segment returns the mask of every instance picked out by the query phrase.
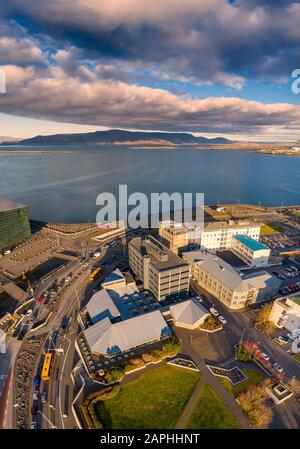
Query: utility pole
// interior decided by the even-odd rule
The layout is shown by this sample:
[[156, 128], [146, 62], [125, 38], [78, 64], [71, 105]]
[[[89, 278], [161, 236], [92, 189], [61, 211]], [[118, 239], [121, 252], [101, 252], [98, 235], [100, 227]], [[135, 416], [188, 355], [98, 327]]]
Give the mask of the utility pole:
[[28, 281], [28, 285], [34, 300], [36, 299], [35, 296], [34, 291], [29, 280]]

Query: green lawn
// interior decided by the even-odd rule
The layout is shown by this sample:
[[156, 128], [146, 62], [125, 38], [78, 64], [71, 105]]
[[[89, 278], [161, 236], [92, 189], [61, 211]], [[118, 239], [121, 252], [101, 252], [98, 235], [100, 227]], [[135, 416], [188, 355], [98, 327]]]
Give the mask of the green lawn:
[[261, 236], [266, 235], [273, 234], [277, 234], [281, 232], [281, 230], [277, 227], [268, 223], [263, 223], [262, 228], [261, 226], [260, 234]]
[[300, 353], [295, 354], [293, 355], [294, 359], [298, 361], [299, 363], [300, 361]]
[[213, 390], [209, 384], [205, 383], [201, 392], [198, 400], [188, 420], [186, 428], [189, 429], [234, 429], [241, 428], [239, 424], [231, 413]]
[[249, 386], [257, 384], [261, 382], [265, 377], [261, 372], [248, 368], [243, 368], [242, 370], [245, 375], [246, 375], [248, 379], [243, 382], [240, 383], [235, 386], [232, 385], [228, 379], [224, 378], [218, 377], [218, 379], [224, 386], [228, 392], [234, 395], [236, 395], [240, 393], [240, 392], [249, 388]]
[[104, 402], [99, 402], [96, 406], [96, 411], [101, 421], [106, 428], [112, 428], [135, 429], [140, 428], [147, 429], [174, 428], [186, 405], [200, 377], [199, 372], [189, 370], [168, 365], [154, 369], [143, 374], [136, 380], [122, 386], [117, 396]]

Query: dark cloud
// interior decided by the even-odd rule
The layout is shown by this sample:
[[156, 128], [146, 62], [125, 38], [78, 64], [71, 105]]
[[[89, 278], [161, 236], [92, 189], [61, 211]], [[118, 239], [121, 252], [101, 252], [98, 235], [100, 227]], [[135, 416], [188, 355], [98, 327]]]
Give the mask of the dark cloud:
[[[160, 66], [165, 73], [171, 73], [176, 77], [186, 76], [193, 77], [201, 82], [220, 82], [233, 88], [235, 77], [275, 79], [289, 74], [294, 67], [295, 61], [295, 53], [299, 52], [300, 38], [299, 34], [300, 10], [299, 2], [262, 0], [249, 1], [243, 0], [232, 2], [221, 0], [202, 1], [190, 0], [183, 2], [179, 0], [164, 0], [164, 2], [135, 0], [101, 2], [93, 0], [54, 0], [44, 3], [40, 8], [40, 0], [10, 0], [3, 10], [7, 17], [17, 16], [25, 18], [38, 32], [47, 34], [58, 41], [60, 46], [73, 45], [83, 50], [88, 58], [119, 59], [123, 61], [137, 61]], [[273, 60], [272, 64], [264, 64], [265, 59]]]
[[141, 129], [182, 130], [202, 132], [243, 133], [263, 133], [281, 129], [283, 133], [299, 128], [299, 107], [286, 104], [265, 104], [233, 98], [192, 99], [174, 88], [173, 92], [142, 86], [146, 84], [158, 85], [162, 82], [179, 81], [183, 84], [220, 84], [233, 89], [242, 89], [248, 79], [264, 80], [270, 83], [285, 82], [298, 62], [300, 46], [300, 2], [256, 0], [252, 1], [201, 0], [146, 0], [112, 0], [101, 2], [97, 0], [53, 0], [49, 2], [37, 0], [11, 0], [4, 4], [0, 13], [0, 63], [7, 71], [8, 93], [1, 100], [1, 112], [74, 123]]

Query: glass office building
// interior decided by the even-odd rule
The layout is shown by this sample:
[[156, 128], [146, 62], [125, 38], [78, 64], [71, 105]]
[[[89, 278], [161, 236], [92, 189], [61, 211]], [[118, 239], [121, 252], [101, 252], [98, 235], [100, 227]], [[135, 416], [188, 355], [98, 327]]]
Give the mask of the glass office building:
[[0, 199], [0, 255], [6, 250], [10, 249], [23, 241], [31, 235], [29, 220], [29, 214], [27, 206], [22, 204], [11, 201]]

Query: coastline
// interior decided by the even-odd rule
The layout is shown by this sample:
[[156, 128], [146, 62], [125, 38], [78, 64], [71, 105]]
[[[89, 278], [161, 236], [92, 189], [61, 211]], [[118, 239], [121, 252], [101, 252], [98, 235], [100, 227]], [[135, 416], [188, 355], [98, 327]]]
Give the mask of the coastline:
[[15, 154], [13, 155], [20, 154], [73, 154], [78, 152], [74, 150], [0, 150], [0, 155], [6, 155]]

